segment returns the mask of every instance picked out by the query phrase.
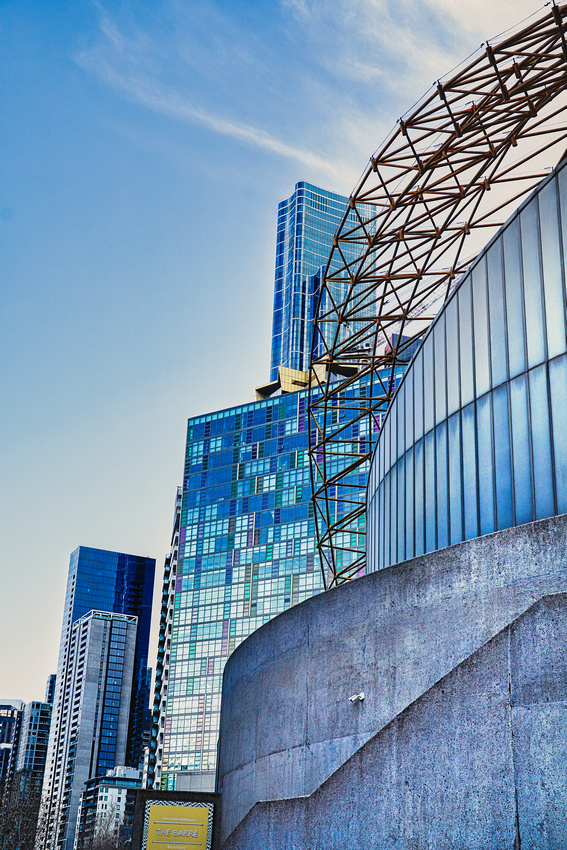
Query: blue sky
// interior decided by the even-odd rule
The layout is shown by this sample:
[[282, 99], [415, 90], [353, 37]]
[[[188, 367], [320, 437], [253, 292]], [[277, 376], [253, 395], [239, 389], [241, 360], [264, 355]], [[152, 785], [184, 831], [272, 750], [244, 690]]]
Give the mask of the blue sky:
[[55, 670], [69, 553], [79, 544], [156, 556], [159, 577], [169, 542], [175, 488], [181, 481], [186, 417], [252, 399], [252, 388], [268, 379], [276, 213], [277, 204], [302, 179], [348, 195], [373, 152], [396, 121], [433, 83], [485, 40], [539, 9], [539, 3], [515, 0], [279, 0], [92, 2], [85, 0], [0, 0], [0, 481], [0, 526], [2, 697], [42, 699], [46, 675]]

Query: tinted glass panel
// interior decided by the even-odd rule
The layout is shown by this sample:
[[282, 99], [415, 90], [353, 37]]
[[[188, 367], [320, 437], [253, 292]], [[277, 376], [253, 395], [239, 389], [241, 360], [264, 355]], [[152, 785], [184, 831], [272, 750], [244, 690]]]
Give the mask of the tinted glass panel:
[[424, 553], [424, 462], [423, 439], [416, 444], [415, 451], [415, 551], [415, 555], [418, 556]]
[[474, 399], [474, 374], [472, 328], [471, 287], [471, 280], [469, 275], [459, 289], [458, 295], [459, 309], [459, 334], [460, 344], [459, 348], [460, 360], [461, 388], [461, 405], [465, 405]]
[[537, 519], [551, 516], [554, 512], [553, 484], [551, 464], [550, 427], [549, 419], [550, 415], [547, 387], [547, 379], [546, 368], [545, 364], [529, 372], [529, 381], [533, 466], [535, 501], [536, 510], [535, 515]]
[[549, 369], [552, 412], [555, 477], [557, 500], [557, 510], [559, 514], [567, 513], [567, 355], [562, 356], [550, 362]]
[[406, 520], [405, 501], [405, 459], [401, 458], [398, 462], [397, 466], [398, 476], [398, 483], [397, 487], [398, 495], [397, 524], [397, 562], [402, 561], [406, 559], [405, 546], [405, 524]]
[[523, 375], [510, 382], [510, 398], [512, 425], [512, 445], [514, 480], [515, 521], [517, 525], [532, 521], [533, 517], [533, 508], [531, 450], [529, 435], [529, 415], [527, 385], [527, 377]]
[[445, 316], [443, 313], [437, 321], [434, 330], [434, 341], [435, 355], [434, 359], [435, 365], [434, 377], [435, 387], [435, 420], [437, 424], [446, 418], [446, 380], [445, 335]]
[[457, 413], [448, 419], [448, 444], [449, 466], [450, 508], [450, 540], [451, 544], [462, 541], [463, 537], [462, 528], [462, 501], [461, 478], [460, 414]]
[[463, 480], [465, 540], [478, 536], [478, 517], [476, 463], [476, 432], [474, 403], [462, 409], [462, 437], [463, 459]]
[[433, 551], [436, 547], [435, 484], [435, 446], [434, 439], [435, 435], [433, 431], [426, 434], [424, 441], [425, 445], [425, 515], [426, 537], [426, 552]]
[[545, 358], [543, 312], [541, 283], [539, 230], [537, 200], [523, 210], [520, 217], [521, 229], [523, 269], [528, 366], [532, 367], [542, 362]]
[[414, 543], [414, 487], [413, 464], [413, 449], [410, 449], [406, 456], [405, 471], [406, 475], [405, 508], [406, 519], [405, 523], [406, 533], [406, 558], [410, 558], [414, 556], [415, 552]]
[[458, 332], [458, 302], [455, 296], [446, 308], [446, 334], [447, 356], [447, 395], [448, 415], [452, 414], [458, 409], [460, 397], [459, 382], [459, 355]]
[[512, 498], [512, 478], [509, 427], [508, 398], [508, 385], [503, 385], [493, 392], [493, 400], [494, 442], [495, 470], [496, 498], [497, 528], [502, 529], [511, 527], [513, 523]]
[[416, 358], [413, 368], [414, 376], [414, 418], [415, 440], [418, 441], [422, 437], [424, 432], [423, 413], [423, 353], [421, 349]]
[[482, 257], [478, 264], [473, 271], [473, 290], [474, 344], [476, 390], [477, 397], [483, 394], [490, 388], [490, 374], [487, 300], [486, 285], [486, 259]]
[[490, 533], [495, 530], [494, 513], [494, 488], [493, 471], [491, 397], [489, 393], [477, 400], [478, 455], [479, 508], [480, 514], [480, 534]]
[[547, 333], [548, 357], [552, 358], [565, 352], [566, 348], [564, 286], [562, 276], [562, 265], [559, 246], [558, 200], [556, 191], [557, 183], [554, 179], [544, 187], [539, 194], [539, 202], [541, 226], [542, 258], [544, 286], [544, 293]]
[[497, 386], [505, 381], [508, 375], [507, 364], [506, 337], [504, 302], [503, 271], [502, 256], [502, 240], [497, 240], [490, 248], [487, 257], [488, 277], [489, 315], [490, 323], [490, 343], [492, 378], [492, 385]]
[[424, 426], [426, 434], [433, 427], [434, 421], [434, 396], [433, 373], [434, 368], [433, 355], [433, 340], [431, 332], [427, 338], [423, 346], [424, 382], [424, 397], [423, 401], [424, 407]]
[[449, 545], [448, 488], [447, 451], [447, 422], [445, 421], [436, 427], [436, 462], [437, 484], [437, 548], [443, 548]]
[[503, 235], [504, 253], [506, 310], [508, 338], [508, 347], [509, 367], [511, 376], [515, 376], [525, 370], [526, 366], [525, 347], [523, 289], [521, 271], [520, 242], [519, 222], [516, 218], [506, 229]]

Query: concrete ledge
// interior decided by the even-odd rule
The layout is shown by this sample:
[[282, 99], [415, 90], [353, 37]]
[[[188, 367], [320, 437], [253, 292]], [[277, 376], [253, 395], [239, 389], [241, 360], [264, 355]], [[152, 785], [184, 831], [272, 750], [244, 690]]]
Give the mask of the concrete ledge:
[[[219, 774], [223, 797], [222, 840], [226, 838], [257, 802], [310, 795], [363, 745], [452, 670], [545, 595], [567, 591], [567, 514], [474, 539], [388, 568], [311, 599], [277, 617], [248, 638], [229, 659], [224, 673]], [[351, 704], [347, 697], [364, 690], [365, 702]]]

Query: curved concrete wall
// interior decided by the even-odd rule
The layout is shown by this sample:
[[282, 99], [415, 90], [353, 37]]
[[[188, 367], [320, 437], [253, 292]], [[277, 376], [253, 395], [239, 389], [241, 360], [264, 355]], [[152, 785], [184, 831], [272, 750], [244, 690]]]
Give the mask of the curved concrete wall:
[[567, 779], [565, 770], [567, 719], [567, 594], [556, 594], [542, 599], [430, 689], [364, 745], [309, 797], [257, 803], [223, 845], [223, 850], [341, 850], [345, 848], [372, 848], [404, 850], [562, 850], [567, 846]]
[[[219, 760], [219, 785], [223, 793], [223, 842], [258, 801], [308, 796], [376, 734], [443, 677], [545, 595], [567, 591], [567, 515], [547, 519], [488, 535], [381, 570], [307, 601], [275, 618], [248, 638], [230, 657], [224, 673]], [[348, 696], [365, 691], [364, 702], [351, 703]]]
[[390, 407], [376, 445], [369, 478], [367, 513], [367, 572], [468, 539], [538, 519], [567, 512], [567, 319], [566, 315], [567, 287], [565, 266], [567, 251], [567, 165], [563, 165], [536, 190], [482, 253], [439, 314], [409, 367]]

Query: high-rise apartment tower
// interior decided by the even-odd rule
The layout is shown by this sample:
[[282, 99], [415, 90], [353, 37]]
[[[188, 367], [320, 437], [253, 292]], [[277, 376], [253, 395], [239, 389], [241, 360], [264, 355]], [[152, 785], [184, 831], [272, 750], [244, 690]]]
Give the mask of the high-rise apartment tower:
[[[80, 547], [71, 554], [63, 619], [51, 729], [42, 799], [44, 828], [40, 846], [71, 849], [79, 795], [86, 780], [120, 764], [139, 768], [143, 761], [143, 736], [148, 717], [149, 690], [147, 661], [155, 560], [150, 558], [84, 547]], [[102, 692], [94, 694], [82, 686], [81, 679], [73, 665], [77, 657], [82, 656], [86, 625], [92, 648], [91, 655], [94, 659], [99, 651], [94, 635], [108, 622], [104, 648], [100, 650], [99, 664], [108, 665], [108, 678], [102, 667], [96, 677]], [[88, 768], [71, 806], [70, 779], [79, 775], [74, 765], [79, 735], [93, 724], [101, 726], [100, 741], [95, 745], [94, 731], [91, 737], [92, 752], [88, 762]], [[132, 644], [132, 656], [121, 660], [121, 647], [106, 657], [112, 622], [94, 616], [93, 612], [106, 615], [125, 615], [128, 625], [128, 645]], [[116, 686], [120, 686], [119, 706], [115, 705], [117, 696], [110, 697], [103, 732], [101, 712], [105, 693], [111, 694]], [[120, 747], [113, 748], [112, 741], [120, 715]], [[80, 645], [76, 624], [81, 622]], [[76, 706], [80, 710], [76, 716], [73, 712]], [[115, 625], [119, 632], [124, 626]]]

